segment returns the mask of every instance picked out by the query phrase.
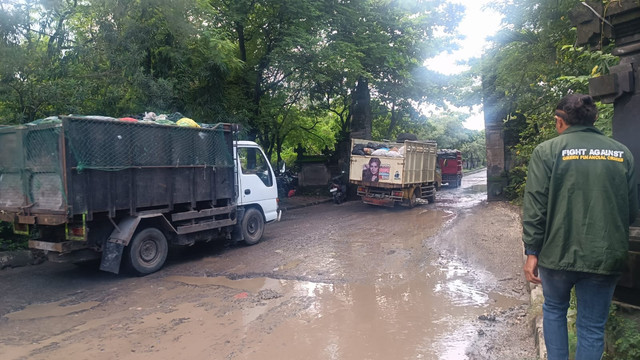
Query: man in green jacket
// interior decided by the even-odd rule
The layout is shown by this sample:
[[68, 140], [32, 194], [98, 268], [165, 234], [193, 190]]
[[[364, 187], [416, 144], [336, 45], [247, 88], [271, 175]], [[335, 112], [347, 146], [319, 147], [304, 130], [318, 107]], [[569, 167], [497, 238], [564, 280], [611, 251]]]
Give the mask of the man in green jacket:
[[633, 157], [628, 148], [620, 143], [605, 136], [593, 126], [597, 116], [597, 108], [589, 95], [571, 94], [561, 100], [555, 111], [556, 129], [560, 136], [542, 143], [535, 148], [530, 160], [524, 198], [523, 221], [523, 240], [527, 257], [524, 270], [527, 281], [542, 285], [545, 301], [543, 307], [543, 330], [549, 360], [568, 359], [567, 310], [569, 306], [571, 289], [575, 286], [577, 301], [577, 339], [576, 359], [600, 359], [604, 349], [604, 330], [615, 286], [626, 265], [630, 225], [638, 215], [638, 187], [636, 182]]

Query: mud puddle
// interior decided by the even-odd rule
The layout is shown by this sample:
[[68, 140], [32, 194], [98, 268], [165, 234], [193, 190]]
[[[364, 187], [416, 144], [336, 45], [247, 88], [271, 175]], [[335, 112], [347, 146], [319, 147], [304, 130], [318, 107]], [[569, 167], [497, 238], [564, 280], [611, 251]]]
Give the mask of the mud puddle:
[[36, 304], [27, 306], [25, 309], [5, 315], [9, 320], [27, 320], [51, 317], [56, 317], [63, 316], [83, 311], [88, 310], [100, 304], [100, 302], [93, 301], [71, 305], [62, 305], [63, 301], [59, 301], [54, 303], [42, 304]]
[[[169, 354], [177, 352], [197, 358], [264, 359], [288, 358], [295, 359], [464, 359], [466, 350], [478, 335], [478, 318], [486, 314], [489, 308], [508, 308], [521, 303], [493, 291], [491, 275], [473, 270], [454, 259], [440, 258], [413, 274], [381, 274], [375, 282], [329, 283], [263, 277], [232, 280], [225, 277], [170, 276], [162, 280], [157, 289], [170, 294], [189, 293], [194, 297], [183, 303], [175, 303], [167, 308], [154, 305], [154, 300], [162, 305], [161, 295], [156, 299], [147, 299], [148, 303], [130, 304], [117, 311], [103, 309], [100, 304], [88, 302], [64, 306], [59, 302], [29, 306], [20, 311], [7, 314], [4, 318], [5, 326], [21, 326], [36, 321], [44, 326], [74, 313], [75, 321], [56, 335], [22, 346], [0, 346], [0, 352], [12, 359], [25, 357], [53, 359], [82, 358], [83, 354], [96, 352], [92, 359], [125, 358], [144, 358], [155, 353]], [[100, 317], [96, 312], [108, 312]], [[231, 332], [236, 338], [227, 338]]]
[[475, 185], [471, 185], [467, 187], [458, 189], [448, 189], [441, 191], [438, 195], [438, 206], [442, 206], [450, 208], [463, 209], [469, 209], [474, 207], [486, 200], [487, 196], [486, 194], [487, 190], [486, 184], [477, 184]]
[[[521, 257], [516, 218], [505, 208], [486, 203], [470, 208], [484, 200], [482, 182], [470, 176], [463, 180], [463, 187], [438, 193], [439, 201], [411, 209], [386, 209], [350, 202], [336, 206], [320, 206], [289, 213], [287, 220], [270, 226], [264, 243], [196, 257], [183, 263], [176, 262], [159, 273], [143, 278], [124, 278], [106, 281], [90, 291], [48, 290], [62, 295], [39, 306], [27, 301], [16, 311], [0, 317], [0, 359], [163, 359], [182, 358], [205, 359], [339, 359], [343, 360], [432, 359], [473, 359], [473, 351], [488, 359], [523, 359], [527, 356], [483, 356], [496, 350], [527, 348], [528, 342], [514, 342], [516, 335], [509, 323], [520, 318], [508, 316], [526, 306], [518, 277], [521, 265], [509, 260]], [[496, 320], [502, 310], [510, 313]], [[29, 292], [19, 298], [30, 299]]]
[[[234, 349], [233, 359], [278, 358], [287, 353], [287, 358], [336, 359], [462, 359], [468, 347], [478, 335], [477, 318], [487, 313], [487, 307], [509, 308], [523, 303], [487, 289], [486, 283], [494, 281], [489, 274], [480, 274], [467, 268], [464, 264], [441, 259], [440, 263], [430, 265], [422, 272], [407, 276], [381, 277], [373, 284], [344, 283], [337, 284], [267, 278], [230, 280], [223, 277], [209, 278], [171, 277], [166, 280], [199, 286], [225, 286], [238, 291], [236, 298], [242, 305], [238, 311], [230, 314], [224, 322], [240, 316], [240, 321], [247, 329], [247, 336], [255, 332], [263, 332], [258, 341], [249, 341], [240, 349]], [[188, 317], [190, 314], [173, 314]], [[230, 356], [221, 352], [219, 356]], [[273, 295], [265, 298], [264, 293]]]

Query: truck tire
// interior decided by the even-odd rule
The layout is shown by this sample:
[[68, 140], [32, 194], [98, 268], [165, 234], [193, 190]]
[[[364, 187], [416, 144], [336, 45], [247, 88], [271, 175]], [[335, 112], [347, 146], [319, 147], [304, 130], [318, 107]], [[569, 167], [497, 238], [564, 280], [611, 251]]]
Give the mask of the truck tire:
[[460, 177], [457, 178], [456, 187], [461, 187], [461, 184], [462, 178]]
[[241, 223], [241, 230], [243, 235], [244, 241], [247, 245], [252, 245], [257, 244], [261, 240], [264, 230], [265, 225], [264, 223], [264, 219], [260, 211], [254, 208], [248, 208], [245, 213]]
[[416, 189], [414, 189], [411, 193], [410, 197], [407, 199], [403, 199], [402, 204], [402, 205], [406, 207], [411, 208], [415, 207], [417, 203], [417, 199], [418, 197], [416, 193], [419, 191]]
[[155, 228], [146, 228], [136, 234], [125, 250], [125, 259], [129, 269], [134, 275], [146, 275], [154, 272], [160, 269], [164, 264], [166, 260], [168, 252], [168, 244], [165, 235], [159, 230]]
[[432, 195], [431, 195], [427, 197], [426, 196], [426, 200], [429, 202], [427, 203], [435, 203], [435, 194], [434, 194]]
[[417, 197], [416, 192], [419, 190], [415, 189], [414, 190], [413, 192], [412, 190], [412, 194], [409, 200], [409, 207], [412, 208], [416, 206], [417, 202]]

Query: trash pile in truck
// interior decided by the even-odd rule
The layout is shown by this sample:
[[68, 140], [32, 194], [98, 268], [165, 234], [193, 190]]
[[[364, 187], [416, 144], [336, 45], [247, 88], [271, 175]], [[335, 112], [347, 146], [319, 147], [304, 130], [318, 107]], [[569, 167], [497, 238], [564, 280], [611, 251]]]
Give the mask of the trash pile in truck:
[[[206, 128], [212, 126], [208, 124], [199, 124], [192, 119], [184, 116], [178, 112], [171, 114], [160, 114], [158, 115], [154, 112], [145, 112], [144, 114], [122, 117], [118, 118], [98, 115], [83, 116], [75, 115], [69, 115], [76, 117], [84, 117], [93, 119], [119, 121], [137, 123], [135, 122], [146, 123], [154, 123], [160, 125], [187, 127], [199, 128], [202, 127]], [[61, 123], [62, 120], [57, 116], [52, 116], [45, 118], [36, 120], [26, 124], [27, 125], [36, 125]]]
[[380, 156], [387, 157], [400, 158], [404, 157], [405, 151], [405, 145], [399, 147], [394, 145], [390, 147], [386, 144], [369, 142], [370, 143], [364, 144], [356, 143], [353, 148], [351, 153], [354, 155], [363, 155]]
[[[147, 167], [169, 167], [192, 166], [233, 167], [233, 161], [230, 144], [224, 134], [232, 125], [223, 123], [213, 124], [201, 124], [178, 113], [157, 115], [151, 111], [137, 115], [117, 118], [108, 116], [94, 115], [67, 115], [53, 116], [36, 120], [26, 124], [0, 127], [0, 150], [6, 152], [28, 153], [23, 155], [29, 159], [30, 172], [41, 173], [52, 172], [51, 167], [56, 167], [56, 173], [62, 171], [61, 155], [70, 154], [71, 158], [66, 158], [77, 171], [89, 170], [116, 171], [132, 168]], [[0, 175], [9, 170], [19, 174], [20, 162], [0, 155]]]

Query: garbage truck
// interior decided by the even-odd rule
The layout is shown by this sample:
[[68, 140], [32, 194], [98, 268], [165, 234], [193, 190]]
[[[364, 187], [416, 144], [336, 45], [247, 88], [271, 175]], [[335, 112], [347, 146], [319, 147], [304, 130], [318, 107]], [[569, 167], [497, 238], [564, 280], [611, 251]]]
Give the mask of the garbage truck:
[[435, 141], [406, 140], [400, 143], [396, 142], [377, 142], [361, 139], [352, 139], [350, 160], [349, 183], [357, 185], [357, 195], [361, 197], [362, 201], [368, 204], [392, 207], [398, 204], [409, 207], [415, 206], [418, 199], [424, 199], [431, 203], [435, 201], [437, 187], [439, 187], [440, 179], [436, 171], [437, 145]]
[[117, 119], [98, 116], [61, 116], [55, 121], [37, 124], [0, 127], [0, 220], [11, 223], [15, 233], [29, 235], [29, 248], [44, 250], [50, 261], [79, 263], [99, 259], [101, 270], [119, 274], [122, 265], [133, 274], [146, 275], [159, 270], [165, 262], [170, 246], [188, 246], [200, 241], [231, 240], [254, 244], [261, 240], [265, 224], [280, 219], [275, 174], [260, 147], [254, 142], [235, 140], [237, 125], [223, 123], [199, 127], [185, 127], [148, 122], [121, 121]]
[[438, 164], [441, 171], [442, 183], [455, 188], [460, 187], [462, 183], [463, 172], [462, 167], [462, 155], [459, 150], [451, 149], [442, 149], [437, 152]]

